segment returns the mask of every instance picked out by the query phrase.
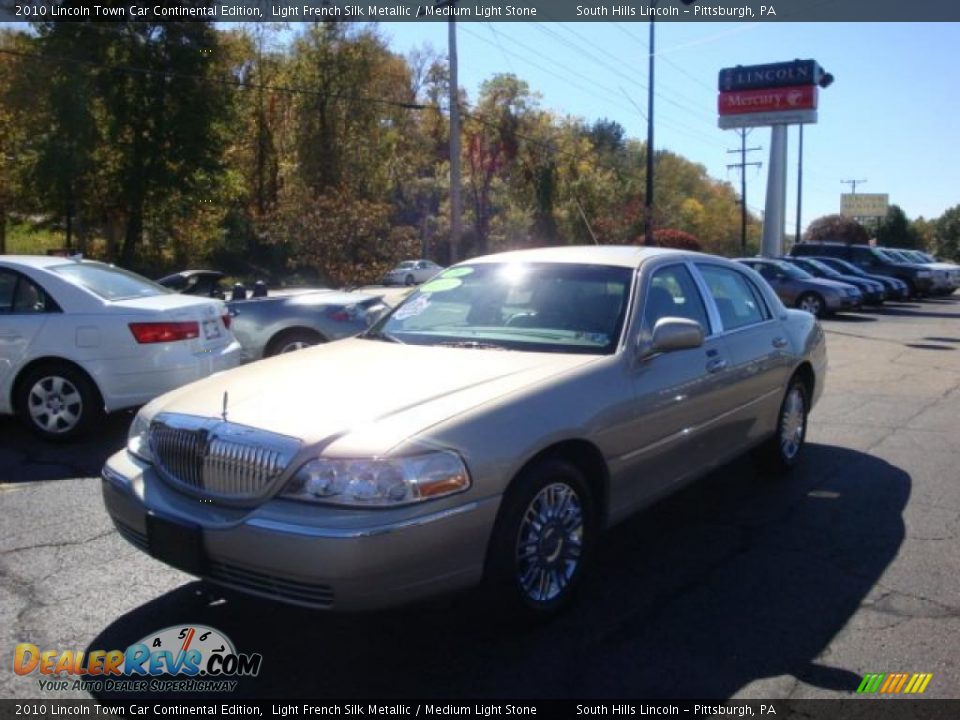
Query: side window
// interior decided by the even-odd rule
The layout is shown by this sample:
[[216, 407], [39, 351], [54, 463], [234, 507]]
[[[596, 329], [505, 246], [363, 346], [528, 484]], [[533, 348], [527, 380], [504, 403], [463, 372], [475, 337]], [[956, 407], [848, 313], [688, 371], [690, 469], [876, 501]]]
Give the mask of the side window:
[[644, 305], [644, 326], [651, 331], [658, 320], [664, 317], [678, 317], [692, 320], [700, 324], [706, 336], [711, 332], [702, 298], [692, 277], [684, 265], [674, 265], [655, 271], [648, 288]]
[[731, 330], [761, 322], [766, 319], [765, 307], [754, 288], [746, 277], [735, 270], [710, 264], [697, 264], [699, 269], [715, 302], [725, 330]]
[[11, 312], [17, 314], [42, 313], [47, 311], [52, 303], [41, 289], [29, 279], [12, 272], [0, 271], [0, 312]]
[[763, 277], [768, 280], [776, 279], [778, 274], [773, 266], [766, 263], [758, 263], [749, 265]]
[[0, 312], [10, 312], [13, 307], [14, 297], [17, 281], [17, 276], [13, 273], [0, 268]]

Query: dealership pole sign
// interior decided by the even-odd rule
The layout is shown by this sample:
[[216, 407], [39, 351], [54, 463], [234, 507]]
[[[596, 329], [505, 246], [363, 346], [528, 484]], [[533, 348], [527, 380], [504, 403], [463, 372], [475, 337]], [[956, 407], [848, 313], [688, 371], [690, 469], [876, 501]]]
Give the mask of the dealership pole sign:
[[786, 202], [787, 126], [817, 123], [819, 88], [827, 88], [834, 79], [813, 59], [795, 61], [721, 69], [718, 80], [718, 125], [723, 129], [771, 126], [770, 161], [768, 165], [767, 191], [761, 247], [761, 254], [767, 258], [782, 255]]
[[719, 127], [723, 129], [764, 126], [816, 123], [817, 119], [818, 87], [829, 83], [828, 76], [815, 60], [796, 60], [788, 62], [726, 68], [720, 71], [718, 86], [719, 91], [718, 100]]

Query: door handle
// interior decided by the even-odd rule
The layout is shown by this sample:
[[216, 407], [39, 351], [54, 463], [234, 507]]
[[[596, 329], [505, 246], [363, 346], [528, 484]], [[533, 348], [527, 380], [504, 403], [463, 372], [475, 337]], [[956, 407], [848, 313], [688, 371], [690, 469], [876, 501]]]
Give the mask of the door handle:
[[721, 358], [717, 358], [712, 360], [708, 362], [706, 368], [709, 373], [715, 373], [721, 371], [727, 367], [727, 361]]
[[788, 344], [787, 338], [779, 337], [775, 337], [772, 341], [773, 347], [779, 349], [785, 348]]

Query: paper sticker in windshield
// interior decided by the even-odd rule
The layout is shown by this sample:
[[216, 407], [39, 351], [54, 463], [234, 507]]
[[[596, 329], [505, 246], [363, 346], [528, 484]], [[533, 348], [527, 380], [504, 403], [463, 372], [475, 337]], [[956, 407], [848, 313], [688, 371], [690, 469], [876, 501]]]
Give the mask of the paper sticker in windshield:
[[419, 315], [426, 310], [430, 303], [430, 297], [421, 295], [413, 300], [403, 305], [394, 313], [393, 318], [397, 320], [402, 320]]
[[474, 272], [474, 269], [470, 267], [458, 267], [447, 270], [440, 274], [439, 278], [454, 278], [466, 276]]
[[423, 293], [445, 292], [456, 288], [462, 285], [462, 280], [451, 278], [450, 279], [443, 278], [431, 281], [422, 286], [419, 290]]

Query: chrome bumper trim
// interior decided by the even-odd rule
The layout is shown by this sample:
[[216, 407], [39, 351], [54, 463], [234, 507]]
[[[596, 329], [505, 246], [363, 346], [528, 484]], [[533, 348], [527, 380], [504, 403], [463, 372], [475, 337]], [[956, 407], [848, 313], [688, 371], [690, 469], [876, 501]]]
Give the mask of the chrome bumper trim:
[[482, 501], [476, 501], [452, 508], [394, 523], [366, 528], [350, 529], [321, 528], [262, 518], [254, 518], [246, 521], [245, 524], [259, 529], [316, 538], [346, 539], [378, 536], [401, 530], [428, 524], [476, 510], [481, 504], [493, 500], [489, 499]]

